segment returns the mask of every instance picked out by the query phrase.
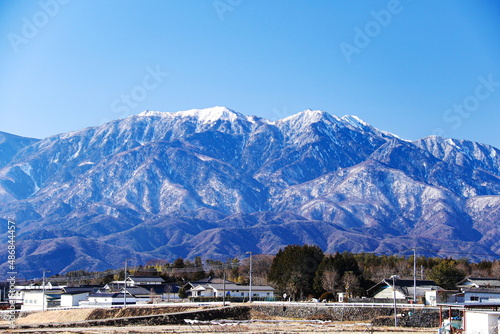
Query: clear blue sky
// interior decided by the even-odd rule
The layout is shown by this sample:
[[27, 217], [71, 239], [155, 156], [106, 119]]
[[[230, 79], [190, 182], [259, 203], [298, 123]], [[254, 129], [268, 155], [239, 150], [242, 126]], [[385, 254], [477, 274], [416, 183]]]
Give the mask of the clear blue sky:
[[394, 1], [319, 1], [222, 0], [194, 1], [153, 0], [147, 1], [41, 0], [37, 1], [0, 1], [0, 131], [39, 138], [92, 126], [148, 110], [173, 111], [216, 106], [226, 106], [247, 115], [256, 115], [275, 120], [308, 109], [319, 109], [341, 116], [347, 114], [355, 115], [381, 129], [411, 140], [437, 133], [450, 137], [480, 141], [500, 148], [500, 1]]

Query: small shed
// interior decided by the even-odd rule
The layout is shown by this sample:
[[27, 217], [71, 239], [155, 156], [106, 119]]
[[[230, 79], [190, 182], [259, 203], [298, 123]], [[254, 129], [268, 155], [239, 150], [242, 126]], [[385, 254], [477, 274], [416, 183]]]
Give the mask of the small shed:
[[498, 334], [499, 323], [500, 319], [500, 312], [496, 311], [486, 311], [466, 310], [464, 320], [464, 329], [466, 333], [475, 334]]

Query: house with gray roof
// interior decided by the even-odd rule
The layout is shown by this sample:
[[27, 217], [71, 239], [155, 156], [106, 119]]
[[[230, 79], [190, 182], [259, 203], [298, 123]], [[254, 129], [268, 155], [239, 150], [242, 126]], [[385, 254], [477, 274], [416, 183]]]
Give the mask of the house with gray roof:
[[[250, 292], [250, 285], [241, 285], [237, 284], [230, 282], [232, 283], [212, 283], [202, 284], [196, 285], [189, 290], [191, 297], [223, 297], [225, 293], [227, 298], [228, 297], [249, 298]], [[251, 290], [252, 298], [274, 298], [274, 288], [269, 286], [252, 285]]]
[[477, 278], [467, 277], [461, 281], [456, 284], [456, 287], [460, 289], [486, 288], [487, 289], [500, 289], [500, 281], [499, 279], [491, 278]]
[[[396, 298], [399, 302], [408, 302], [413, 299], [415, 286], [413, 279], [395, 279], [393, 284], [393, 279], [383, 279], [383, 280], [366, 291], [376, 300], [385, 301], [393, 301], [395, 292]], [[417, 301], [425, 301], [425, 295], [427, 291], [440, 290], [444, 290], [432, 280], [416, 280], [416, 293]]]

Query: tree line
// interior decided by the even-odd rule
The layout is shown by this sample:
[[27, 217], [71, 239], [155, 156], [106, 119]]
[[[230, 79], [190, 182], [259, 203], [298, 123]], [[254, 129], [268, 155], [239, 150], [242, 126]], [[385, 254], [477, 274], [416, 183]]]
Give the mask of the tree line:
[[[324, 254], [319, 247], [312, 245], [290, 245], [282, 249], [275, 255], [266, 255], [256, 254], [252, 256], [252, 285], [272, 285], [276, 290], [276, 295], [296, 300], [303, 300], [313, 297], [332, 296], [340, 291], [352, 297], [365, 296], [368, 289], [382, 280], [394, 275], [410, 279], [414, 274], [414, 263], [413, 256], [383, 255], [364, 253], [338, 252], [334, 254]], [[199, 256], [193, 260], [178, 258], [172, 262], [164, 260], [155, 260], [139, 266], [129, 268], [128, 274], [139, 276], [160, 276], [168, 283], [177, 283], [181, 286], [190, 281], [196, 281], [207, 277], [222, 278], [241, 284], [249, 284], [250, 269], [249, 256], [243, 259], [229, 258], [225, 261], [207, 259], [203, 261]], [[466, 277], [485, 277], [500, 278], [500, 260], [473, 262], [467, 259], [458, 259], [420, 256], [416, 258], [417, 278], [432, 280], [445, 289], [453, 289], [456, 283]], [[105, 284], [115, 280], [124, 280], [124, 270], [112, 270], [95, 273], [79, 270], [60, 275], [55, 275], [50, 278], [73, 284]]]

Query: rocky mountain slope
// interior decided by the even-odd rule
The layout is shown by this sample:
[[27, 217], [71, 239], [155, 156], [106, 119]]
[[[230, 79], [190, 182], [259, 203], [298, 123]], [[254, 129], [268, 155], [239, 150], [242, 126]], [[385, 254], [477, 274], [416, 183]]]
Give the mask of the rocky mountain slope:
[[[127, 257], [136, 265], [157, 258], [172, 260], [179, 256], [190, 258], [199, 255], [205, 258], [242, 257], [248, 250], [257, 253], [273, 253], [288, 244], [317, 244], [326, 252], [349, 250], [354, 251], [396, 252], [415, 247], [422, 253], [474, 258], [499, 256], [500, 252], [500, 232], [496, 224], [500, 215], [500, 151], [494, 147], [469, 141], [449, 139], [432, 136], [411, 142], [377, 129], [353, 116], [337, 117], [325, 112], [310, 110], [273, 122], [254, 116], [245, 116], [226, 108], [215, 108], [167, 113], [147, 111], [135, 116], [79, 131], [54, 136], [38, 141], [0, 133], [0, 233], [6, 233], [6, 219], [14, 219], [18, 225], [17, 235], [19, 271], [29, 278], [47, 268], [53, 273], [79, 269], [100, 270], [120, 266]], [[0, 255], [6, 255], [5, 246]]]

